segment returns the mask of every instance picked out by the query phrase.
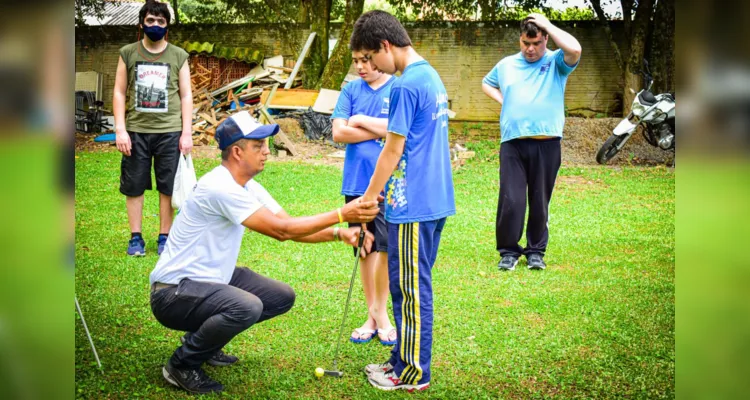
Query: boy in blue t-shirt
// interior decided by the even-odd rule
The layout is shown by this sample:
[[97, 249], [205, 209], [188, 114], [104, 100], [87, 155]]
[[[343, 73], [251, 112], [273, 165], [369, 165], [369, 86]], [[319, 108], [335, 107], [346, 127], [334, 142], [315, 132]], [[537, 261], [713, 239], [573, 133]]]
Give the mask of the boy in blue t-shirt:
[[390, 286], [397, 332], [397, 342], [387, 363], [366, 365], [365, 370], [372, 385], [383, 390], [405, 389], [410, 391], [426, 389], [429, 385], [432, 346], [433, 300], [431, 269], [435, 265], [441, 234], [447, 217], [455, 214], [454, 194], [448, 142], [448, 101], [445, 88], [438, 74], [414, 49], [406, 31], [396, 18], [386, 12], [375, 10], [362, 14], [355, 24], [349, 47], [369, 57], [375, 68], [386, 73], [402, 72], [391, 88], [386, 142], [362, 200], [375, 199], [385, 187], [385, 216], [389, 224], [388, 263]]
[[[556, 178], [561, 162], [561, 140], [564, 123], [564, 94], [567, 78], [577, 66], [581, 55], [581, 46], [573, 36], [551, 24], [547, 18], [539, 14], [532, 14], [521, 23], [520, 52], [502, 59], [483, 79], [482, 86], [484, 93], [502, 105], [500, 121], [501, 135], [500, 164], [501, 175], [496, 220], [496, 246], [501, 258], [498, 267], [501, 271], [514, 271], [520, 256], [525, 254], [529, 270], [542, 270], [547, 267], [543, 259], [548, 242], [548, 227], [549, 205]], [[518, 244], [524, 227], [527, 193], [529, 206], [529, 215], [526, 227], [527, 244], [525, 249]], [[551, 52], [545, 48], [550, 36], [560, 49]]]
[[[347, 204], [365, 193], [384, 143], [383, 139], [386, 135], [390, 89], [395, 78], [374, 69], [367, 58], [361, 52], [353, 51], [352, 58], [357, 71], [361, 78], [348, 83], [341, 92], [332, 116], [334, 142], [347, 143], [341, 192], [344, 196]], [[361, 278], [368, 309], [368, 318], [364, 324], [353, 332], [349, 339], [354, 343], [366, 343], [371, 341], [377, 332], [379, 341], [384, 345], [395, 345], [397, 334], [387, 315], [388, 277], [387, 257], [388, 243], [388, 230], [384, 212], [384, 203], [380, 202], [380, 212], [376, 219], [367, 224], [367, 229], [376, 237], [373, 249], [360, 264]], [[362, 225], [358, 223], [349, 223], [350, 227]]]

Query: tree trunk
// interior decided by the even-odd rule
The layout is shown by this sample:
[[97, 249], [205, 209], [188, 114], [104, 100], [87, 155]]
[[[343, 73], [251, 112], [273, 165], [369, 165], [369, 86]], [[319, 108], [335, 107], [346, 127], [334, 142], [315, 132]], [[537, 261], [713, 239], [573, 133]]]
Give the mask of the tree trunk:
[[297, 18], [296, 22], [302, 24], [306, 24], [310, 23], [310, 17], [312, 13], [312, 0], [300, 0]]
[[494, 21], [497, 17], [497, 6], [498, 8], [497, 0], [478, 0], [478, 4], [481, 11], [481, 21]]
[[655, 93], [674, 92], [675, 88], [674, 83], [675, 64], [674, 45], [675, 23], [675, 7], [674, 0], [659, 0], [656, 6], [653, 21], [653, 29], [650, 40], [649, 62], [651, 71], [654, 76], [654, 85], [653, 90]]
[[627, 110], [635, 95], [630, 91], [631, 87], [636, 93], [642, 89], [642, 79], [643, 63], [646, 46], [646, 41], [648, 37], [651, 23], [651, 17], [653, 13], [653, 0], [641, 0], [638, 5], [635, 18], [633, 22], [633, 27], [632, 36], [629, 41], [630, 55], [624, 73], [624, 80], [625, 84], [623, 97], [624, 105], [623, 111]]
[[174, 13], [174, 23], [175, 25], [179, 25], [180, 24], [179, 13], [179, 9], [178, 0], [172, 0], [172, 6]]
[[351, 65], [352, 60], [349, 45], [349, 39], [352, 33], [354, 24], [357, 19], [363, 12], [364, 0], [347, 0], [344, 21], [339, 35], [339, 39], [330, 59], [328, 61], [323, 72], [322, 80], [319, 86], [324, 88], [338, 90], [346, 75]]
[[311, 30], [317, 34], [312, 44], [310, 51], [303, 64], [305, 69], [304, 83], [304, 87], [310, 89], [319, 88], [322, 73], [328, 60], [328, 54], [329, 48], [328, 43], [330, 28], [329, 18], [331, 11], [332, 0], [312, 0], [312, 4], [314, 12], [311, 13]]
[[627, 114], [635, 95], [631, 92], [632, 88], [636, 93], [642, 89], [642, 78], [641, 74], [647, 39], [650, 31], [654, 0], [640, 0], [637, 5], [635, 16], [631, 22], [630, 16], [634, 2], [630, 0], [620, 0], [624, 11], [623, 16], [626, 34], [625, 45], [621, 49], [614, 38], [607, 18], [601, 6], [601, 0], [589, 0], [599, 20], [604, 24], [604, 28], [613, 51], [615, 60], [623, 72], [622, 80], [624, 84], [622, 110], [623, 114]]
[[612, 50], [613, 50], [615, 61], [619, 68], [623, 71], [625, 70], [624, 66], [624, 62], [619, 46], [617, 42], [614, 38], [613, 34], [609, 25], [609, 20], [607, 16], [602, 9], [600, 0], [589, 0], [595, 13], [602, 24], [606, 34]]

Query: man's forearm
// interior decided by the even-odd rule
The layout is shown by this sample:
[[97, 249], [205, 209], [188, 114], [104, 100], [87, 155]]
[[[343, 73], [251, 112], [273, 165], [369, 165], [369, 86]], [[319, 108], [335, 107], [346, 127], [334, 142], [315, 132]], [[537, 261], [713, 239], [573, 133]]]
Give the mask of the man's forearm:
[[186, 95], [181, 96], [181, 104], [182, 126], [182, 135], [192, 136], [192, 121], [193, 117], [192, 112], [193, 110], [192, 95], [189, 91]]
[[320, 231], [325, 229], [339, 222], [337, 211], [333, 211], [312, 216], [297, 217], [284, 220], [284, 226], [281, 230], [281, 236], [285, 239], [293, 240], [297, 241], [306, 237], [315, 239], [315, 235], [321, 235]]
[[115, 122], [115, 130], [121, 130], [125, 131], [125, 94], [115, 93], [113, 97], [113, 111]]
[[489, 85], [485, 83], [482, 83], [482, 89], [485, 94], [489, 97], [501, 104], [503, 104], [503, 98], [502, 94], [500, 90]]
[[334, 241], [333, 228], [326, 228], [316, 233], [309, 235], [295, 238], [291, 239], [296, 242], [305, 243], [316, 243]]
[[567, 32], [551, 24], [548, 30], [549, 36], [560, 49], [567, 55], [579, 57], [581, 53], [581, 46], [577, 39]]

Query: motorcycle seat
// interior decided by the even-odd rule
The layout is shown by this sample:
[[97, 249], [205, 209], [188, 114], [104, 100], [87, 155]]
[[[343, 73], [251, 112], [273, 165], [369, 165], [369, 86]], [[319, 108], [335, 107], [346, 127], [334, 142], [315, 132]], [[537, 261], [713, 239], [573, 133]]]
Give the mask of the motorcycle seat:
[[650, 91], [644, 90], [639, 95], [639, 99], [642, 104], [647, 105], [651, 105], [656, 104], [657, 100], [654, 95]]

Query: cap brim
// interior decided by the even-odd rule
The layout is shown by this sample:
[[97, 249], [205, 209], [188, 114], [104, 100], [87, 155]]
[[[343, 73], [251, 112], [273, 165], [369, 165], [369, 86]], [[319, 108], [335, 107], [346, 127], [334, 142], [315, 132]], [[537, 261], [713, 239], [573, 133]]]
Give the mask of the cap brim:
[[257, 128], [250, 133], [244, 136], [247, 139], [255, 139], [257, 140], [266, 138], [270, 136], [276, 135], [280, 129], [279, 124], [269, 124], [267, 125], [263, 125]]

